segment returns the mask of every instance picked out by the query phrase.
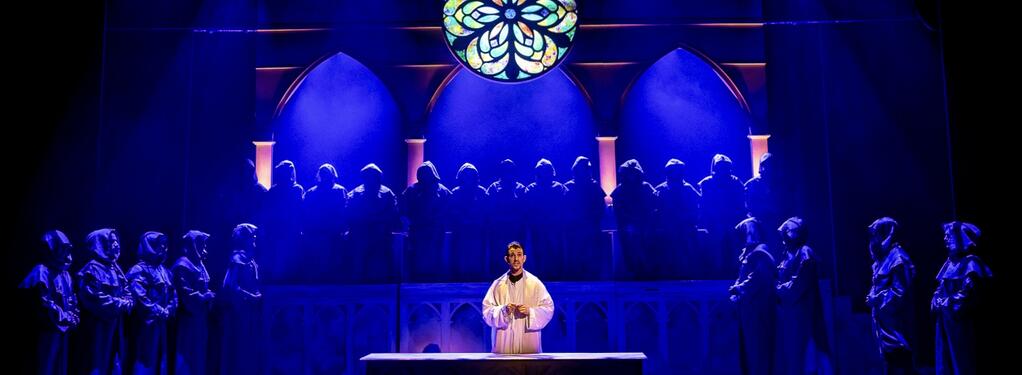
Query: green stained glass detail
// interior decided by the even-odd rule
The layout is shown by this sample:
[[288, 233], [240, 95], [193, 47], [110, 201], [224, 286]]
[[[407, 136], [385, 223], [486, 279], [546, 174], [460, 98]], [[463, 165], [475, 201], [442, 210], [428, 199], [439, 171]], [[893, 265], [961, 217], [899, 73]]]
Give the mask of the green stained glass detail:
[[555, 68], [565, 57], [571, 47], [578, 28], [577, 1], [571, 0], [446, 0], [443, 5], [442, 25], [446, 44], [460, 64], [482, 77], [504, 82], [522, 82], [538, 77]]

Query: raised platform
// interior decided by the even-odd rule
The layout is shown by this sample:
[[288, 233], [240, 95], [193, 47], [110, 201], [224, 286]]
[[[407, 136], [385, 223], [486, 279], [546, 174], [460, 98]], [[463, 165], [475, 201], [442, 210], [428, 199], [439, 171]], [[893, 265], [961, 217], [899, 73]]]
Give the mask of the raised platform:
[[366, 373], [370, 375], [379, 374], [480, 374], [494, 373], [507, 374], [544, 374], [548, 373], [569, 374], [642, 374], [645, 355], [641, 353], [554, 353], [507, 355], [487, 353], [373, 353], [360, 358], [366, 365]]
[[[481, 301], [490, 283], [465, 283], [461, 284], [298, 285], [266, 286], [264, 309], [265, 358], [260, 359], [270, 373], [328, 373], [350, 375], [363, 374], [368, 363], [359, 359], [370, 353], [490, 353], [492, 330], [481, 319]], [[641, 352], [647, 356], [642, 368], [646, 374], [739, 374], [737, 316], [733, 303], [727, 300], [727, 289], [733, 280], [693, 280], [656, 282], [547, 282], [547, 287], [555, 302], [554, 318], [543, 331], [543, 349], [549, 353], [590, 353]], [[829, 281], [822, 281], [821, 285], [826, 317], [830, 316]], [[834, 327], [827, 317], [829, 332]]]

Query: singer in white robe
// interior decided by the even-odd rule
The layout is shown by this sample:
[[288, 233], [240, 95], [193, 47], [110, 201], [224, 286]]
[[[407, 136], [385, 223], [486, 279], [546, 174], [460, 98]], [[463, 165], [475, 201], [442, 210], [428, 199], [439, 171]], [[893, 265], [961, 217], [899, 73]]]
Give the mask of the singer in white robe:
[[508, 247], [505, 259], [509, 266], [509, 271], [503, 274], [492, 283], [483, 301], [483, 320], [493, 329], [491, 334], [493, 352], [500, 354], [521, 354], [542, 353], [541, 331], [553, 317], [554, 309], [552, 298], [539, 278], [524, 270], [525, 256], [523, 246], [513, 241]]

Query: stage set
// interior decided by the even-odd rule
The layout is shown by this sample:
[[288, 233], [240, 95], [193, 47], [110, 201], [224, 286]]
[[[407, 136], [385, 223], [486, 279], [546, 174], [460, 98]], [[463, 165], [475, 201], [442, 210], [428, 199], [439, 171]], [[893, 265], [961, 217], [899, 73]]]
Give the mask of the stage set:
[[84, 10], [80, 52], [84, 90], [45, 136], [15, 236], [20, 253], [9, 266], [7, 285], [20, 285], [18, 311], [25, 316], [24, 372], [69, 373], [285, 374], [568, 373], [603, 374], [856, 374], [973, 371], [984, 363], [979, 322], [993, 275], [981, 231], [957, 210], [941, 28], [934, 5], [916, 1], [617, 0], [109, 1]]

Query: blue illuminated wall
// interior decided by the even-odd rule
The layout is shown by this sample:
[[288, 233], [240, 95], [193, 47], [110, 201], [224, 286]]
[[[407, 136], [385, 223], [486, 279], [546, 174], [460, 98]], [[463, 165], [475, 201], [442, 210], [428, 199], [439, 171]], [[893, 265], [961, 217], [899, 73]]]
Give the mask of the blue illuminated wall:
[[531, 169], [540, 158], [547, 158], [553, 162], [560, 178], [570, 180], [570, 167], [577, 155], [584, 155], [595, 161], [596, 151], [596, 127], [589, 104], [578, 86], [561, 69], [555, 69], [548, 74], [523, 84], [504, 84], [486, 80], [464, 70], [457, 71], [449, 84], [441, 88], [434, 107], [429, 114], [426, 135], [426, 159], [436, 162], [442, 177], [453, 185], [455, 173], [463, 162], [471, 162], [479, 168], [484, 182], [493, 178], [497, 163], [508, 157], [517, 162], [523, 181], [532, 181]]
[[273, 125], [277, 145], [274, 150], [274, 160], [289, 159], [297, 163], [299, 179], [307, 188], [314, 184], [317, 169], [323, 162], [333, 163], [341, 176], [341, 183], [350, 189], [360, 184], [357, 172], [367, 163], [375, 163], [383, 169], [387, 183], [392, 186], [404, 180], [403, 147], [398, 109], [387, 87], [368, 68], [344, 53], [338, 53], [313, 66], [292, 87]]
[[618, 158], [624, 160], [635, 158], [642, 162], [649, 181], [663, 182], [663, 167], [669, 158], [679, 158], [688, 165], [688, 179], [694, 183], [709, 174], [710, 162], [714, 154], [721, 153], [728, 155], [734, 163], [734, 173], [744, 180], [751, 177], [750, 147], [747, 137], [753, 127], [753, 118], [736, 88], [732, 91], [731, 81], [714, 64], [690, 50], [677, 49], [660, 58], [638, 77], [625, 95], [621, 109], [618, 145]]

